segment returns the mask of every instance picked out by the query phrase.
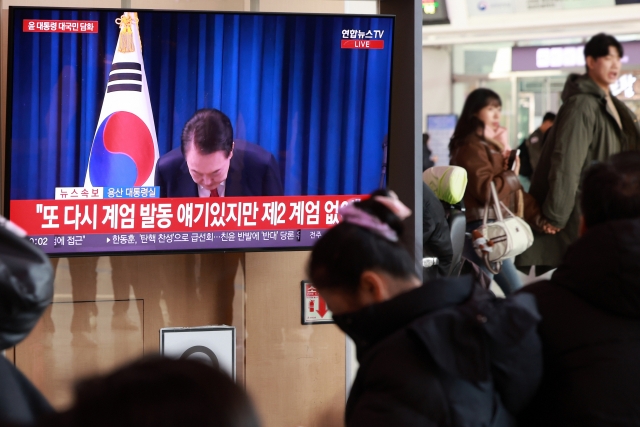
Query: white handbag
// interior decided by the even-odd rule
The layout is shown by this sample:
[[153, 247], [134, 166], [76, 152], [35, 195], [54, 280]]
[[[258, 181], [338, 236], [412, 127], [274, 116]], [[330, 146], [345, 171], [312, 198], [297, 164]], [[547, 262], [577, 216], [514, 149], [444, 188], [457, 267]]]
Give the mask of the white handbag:
[[[514, 257], [521, 254], [533, 244], [533, 234], [529, 225], [522, 219], [513, 214], [498, 198], [495, 184], [491, 181], [491, 196], [485, 206], [483, 224], [472, 233], [473, 243], [476, 252], [483, 261], [488, 269], [494, 274], [499, 274], [503, 260]], [[497, 218], [496, 222], [488, 223], [488, 212], [492, 199]], [[508, 217], [503, 219], [501, 207], [508, 213]]]

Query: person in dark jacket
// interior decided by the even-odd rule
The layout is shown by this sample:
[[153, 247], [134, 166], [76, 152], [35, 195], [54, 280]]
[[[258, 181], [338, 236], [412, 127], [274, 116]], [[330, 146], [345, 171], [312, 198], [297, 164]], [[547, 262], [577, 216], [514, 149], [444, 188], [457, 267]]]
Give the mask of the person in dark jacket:
[[[0, 352], [14, 346], [26, 338], [52, 300], [53, 294], [53, 269], [46, 255], [24, 237], [24, 232], [13, 224], [0, 216]], [[24, 375], [0, 353], [0, 424], [5, 423], [25, 424], [32, 423], [41, 416], [54, 410], [42, 395]]]
[[555, 121], [556, 115], [552, 112], [547, 112], [543, 117], [541, 125], [526, 139], [519, 146], [521, 163], [520, 176], [530, 180], [538, 164], [544, 142], [544, 137]]
[[202, 109], [197, 111], [184, 126], [181, 137], [181, 146], [166, 153], [158, 159], [155, 174], [155, 185], [160, 187], [160, 197], [228, 197], [251, 196], [282, 196], [284, 192], [278, 164], [273, 154], [258, 145], [246, 141], [234, 140], [232, 123], [224, 113], [216, 109]]
[[430, 278], [445, 277], [450, 274], [453, 250], [449, 227], [442, 204], [433, 191], [423, 181], [423, 258], [430, 257], [434, 257], [438, 259], [438, 264], [425, 270], [425, 272]]
[[435, 162], [432, 156], [432, 152], [428, 143], [431, 136], [427, 133], [422, 133], [423, 149], [423, 169], [422, 167], [423, 173], [427, 169], [431, 167], [435, 166]]
[[535, 329], [539, 318], [532, 298], [524, 295], [499, 300], [490, 292], [476, 285], [473, 278], [469, 276], [433, 280], [422, 285], [416, 275], [413, 260], [399, 242], [402, 231], [401, 220], [411, 213], [394, 195], [379, 189], [371, 198], [341, 208], [342, 222], [327, 232], [314, 246], [308, 266], [309, 276], [333, 313], [336, 324], [355, 341], [360, 366], [347, 402], [346, 423], [347, 427], [484, 426], [514, 426], [513, 416], [525, 406], [536, 389], [541, 375], [541, 346]]
[[529, 157], [529, 161], [532, 172], [532, 174], [535, 170], [539, 161], [546, 132], [551, 128], [557, 115], [551, 112], [547, 112], [544, 116], [541, 125], [526, 139], [525, 144]]
[[603, 33], [593, 36], [585, 46], [584, 51], [587, 73], [583, 75], [572, 74], [568, 78], [562, 93], [563, 104], [558, 112], [557, 118], [546, 136], [542, 152], [531, 183], [530, 194], [537, 200], [545, 220], [557, 233], [548, 235], [536, 233], [533, 245], [516, 259], [516, 265], [520, 267], [536, 266], [536, 273], [540, 274], [559, 265], [569, 245], [578, 239], [580, 213], [578, 200], [580, 176], [589, 165], [596, 161], [604, 161], [610, 156], [619, 152], [640, 149], [640, 131], [635, 114], [622, 102], [610, 93], [609, 85], [617, 80], [621, 72], [622, 45], [612, 36]]
[[539, 329], [543, 342], [544, 374], [541, 386], [534, 400], [521, 417], [521, 426], [570, 426], [595, 427], [640, 425], [640, 304], [640, 152], [613, 155], [608, 162], [594, 165], [585, 174], [581, 202], [583, 218], [581, 229], [583, 235], [569, 249], [562, 263], [549, 281], [540, 282], [526, 287], [521, 291], [535, 296], [542, 318]]

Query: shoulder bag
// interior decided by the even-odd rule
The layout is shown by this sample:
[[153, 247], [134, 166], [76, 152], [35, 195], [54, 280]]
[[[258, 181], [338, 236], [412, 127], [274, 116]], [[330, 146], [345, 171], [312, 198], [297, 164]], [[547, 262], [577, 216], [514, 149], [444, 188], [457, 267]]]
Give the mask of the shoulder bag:
[[[492, 180], [490, 197], [485, 205], [483, 223], [480, 227], [472, 232], [472, 237], [474, 248], [477, 254], [484, 262], [489, 271], [496, 275], [500, 272], [502, 261], [521, 254], [533, 244], [533, 234], [529, 225], [522, 219], [513, 214], [503, 203], [499, 201], [495, 185]], [[488, 213], [489, 207], [492, 202], [498, 220], [488, 224]], [[503, 218], [501, 206], [508, 214], [507, 218]]]

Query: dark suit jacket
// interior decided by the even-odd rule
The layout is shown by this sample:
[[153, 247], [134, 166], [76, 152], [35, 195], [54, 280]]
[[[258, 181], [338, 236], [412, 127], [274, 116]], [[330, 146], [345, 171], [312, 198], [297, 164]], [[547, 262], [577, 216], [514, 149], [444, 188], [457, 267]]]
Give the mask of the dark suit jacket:
[[[279, 168], [274, 156], [263, 148], [255, 144], [236, 140], [228, 174], [226, 182], [225, 197], [248, 196], [279, 196], [284, 194]], [[198, 189], [189, 172], [188, 167], [180, 148], [176, 148], [160, 157], [156, 165], [155, 178], [155, 185], [160, 187], [160, 197], [198, 197]]]

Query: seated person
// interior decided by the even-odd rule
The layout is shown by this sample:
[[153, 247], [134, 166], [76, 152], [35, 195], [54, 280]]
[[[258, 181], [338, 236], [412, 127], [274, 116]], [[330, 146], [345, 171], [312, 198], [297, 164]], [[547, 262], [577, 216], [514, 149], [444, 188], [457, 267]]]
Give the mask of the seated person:
[[449, 227], [442, 204], [433, 191], [423, 181], [423, 257], [437, 257], [439, 262], [438, 265], [425, 269], [424, 273], [430, 278], [445, 277], [450, 274], [453, 251]]
[[336, 324], [355, 341], [360, 366], [348, 399], [346, 410], [346, 427], [485, 426], [512, 426], [514, 415], [526, 405], [537, 388], [542, 372], [541, 347], [536, 331], [538, 317], [533, 298], [519, 296], [498, 301], [492, 293], [476, 285], [470, 276], [432, 280], [422, 285], [416, 274], [414, 260], [399, 242], [402, 231], [402, 221], [411, 211], [387, 190], [377, 190], [369, 199], [340, 208], [343, 221], [325, 233], [313, 248], [308, 268], [309, 277], [333, 313]]
[[181, 147], [172, 150], [160, 157], [156, 165], [155, 178], [155, 185], [160, 187], [160, 197], [225, 197], [248, 196], [279, 196], [284, 194], [279, 168], [274, 156], [258, 145], [233, 139], [233, 130], [230, 120], [224, 113], [214, 109], [203, 109], [196, 112], [194, 116], [186, 123], [181, 136]]
[[640, 293], [640, 152], [625, 152], [610, 157], [608, 161], [591, 166], [584, 174], [581, 196], [581, 237], [568, 249], [563, 261], [550, 280], [526, 286], [520, 292], [535, 296], [542, 319], [538, 328], [543, 344], [544, 374], [540, 389], [532, 402], [522, 414], [519, 426], [622, 426], [639, 425], [640, 415]]

